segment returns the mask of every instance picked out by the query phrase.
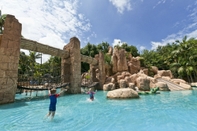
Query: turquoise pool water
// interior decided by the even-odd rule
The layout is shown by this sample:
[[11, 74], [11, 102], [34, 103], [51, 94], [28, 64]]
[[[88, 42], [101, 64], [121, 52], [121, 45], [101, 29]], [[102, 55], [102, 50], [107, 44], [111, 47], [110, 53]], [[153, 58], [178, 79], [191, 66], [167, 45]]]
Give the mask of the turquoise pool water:
[[[161, 94], [151, 95], [141, 95], [139, 99], [121, 100], [112, 100], [106, 99], [107, 92], [98, 91], [95, 96], [95, 101], [92, 102], [88, 100], [88, 95], [83, 94], [75, 95], [66, 95], [58, 98], [56, 114], [53, 121], [48, 120], [50, 119], [45, 119], [45, 115], [48, 113], [48, 109], [49, 101], [48, 97], [39, 100], [23, 101], [18, 101], [14, 103], [0, 106], [0, 130], [3, 131], [72, 131], [197, 131], [197, 90], [192, 91], [183, 91], [165, 92], [161, 92]], [[24, 97], [25, 93], [21, 95], [17, 95], [16, 98]]]

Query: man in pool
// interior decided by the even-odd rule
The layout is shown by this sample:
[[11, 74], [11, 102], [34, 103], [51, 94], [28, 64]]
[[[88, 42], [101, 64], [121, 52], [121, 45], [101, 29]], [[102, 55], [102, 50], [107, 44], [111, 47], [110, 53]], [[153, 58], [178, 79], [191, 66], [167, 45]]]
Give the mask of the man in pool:
[[50, 89], [52, 90], [48, 89], [50, 99], [49, 112], [47, 115], [47, 117], [51, 116], [51, 121], [54, 117], [56, 109], [57, 97], [59, 97], [62, 92], [63, 94], [63, 92], [68, 90], [66, 89], [60, 90], [62, 91], [58, 94], [56, 94], [56, 89], [54, 88]]
[[92, 100], [93, 102], [94, 98], [94, 94], [96, 93], [92, 91], [92, 88], [90, 88], [88, 92], [86, 93], [90, 95], [90, 100]]

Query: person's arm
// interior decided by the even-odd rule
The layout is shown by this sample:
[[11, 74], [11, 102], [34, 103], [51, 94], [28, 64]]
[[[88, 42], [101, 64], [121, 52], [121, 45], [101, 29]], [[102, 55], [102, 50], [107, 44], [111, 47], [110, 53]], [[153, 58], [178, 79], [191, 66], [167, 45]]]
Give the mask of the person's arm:
[[67, 89], [64, 89], [60, 91], [59, 95], [65, 91], [67, 91]]
[[49, 87], [48, 90], [49, 95], [51, 95], [51, 92]]

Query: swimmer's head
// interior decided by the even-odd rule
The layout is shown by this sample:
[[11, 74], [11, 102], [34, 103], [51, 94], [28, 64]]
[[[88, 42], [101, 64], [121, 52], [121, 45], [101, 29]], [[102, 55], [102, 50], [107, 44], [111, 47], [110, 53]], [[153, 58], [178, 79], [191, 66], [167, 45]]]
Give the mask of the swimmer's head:
[[54, 88], [51, 89], [51, 94], [55, 94], [56, 93], [56, 89]]

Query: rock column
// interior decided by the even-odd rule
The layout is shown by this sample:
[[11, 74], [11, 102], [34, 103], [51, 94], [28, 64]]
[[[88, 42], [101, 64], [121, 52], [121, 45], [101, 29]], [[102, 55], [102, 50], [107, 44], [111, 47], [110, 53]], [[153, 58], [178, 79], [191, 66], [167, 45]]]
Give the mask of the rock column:
[[80, 46], [80, 42], [77, 37], [72, 37], [74, 38], [71, 38], [69, 43], [64, 47], [64, 51], [65, 50], [69, 51], [70, 55], [69, 58], [63, 59], [64, 62], [62, 64], [62, 75], [65, 76], [64, 80], [70, 81], [70, 87], [68, 91], [70, 93], [74, 94], [81, 93], [81, 61]]
[[5, 22], [4, 27], [3, 35], [0, 35], [0, 104], [2, 104], [14, 102], [15, 99], [15, 95], [17, 87], [18, 75], [18, 68], [20, 52], [21, 31], [22, 26], [15, 17], [11, 15], [7, 15]]
[[105, 68], [104, 58], [104, 54], [101, 52], [99, 52], [99, 83], [100, 87], [98, 87], [102, 90], [103, 89], [103, 85], [105, 82], [106, 77]]

